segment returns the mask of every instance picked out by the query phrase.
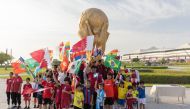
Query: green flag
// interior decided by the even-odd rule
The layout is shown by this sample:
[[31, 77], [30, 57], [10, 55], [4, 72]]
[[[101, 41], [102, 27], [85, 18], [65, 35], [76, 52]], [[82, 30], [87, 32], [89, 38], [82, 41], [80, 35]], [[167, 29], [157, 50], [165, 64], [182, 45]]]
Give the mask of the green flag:
[[121, 62], [120, 61], [116, 59], [111, 56], [107, 56], [105, 62], [105, 66], [109, 67], [117, 71], [119, 71], [119, 70], [121, 66]]
[[36, 75], [32, 74], [31, 69], [33, 69], [37, 67], [38, 65], [39, 67], [39, 63], [32, 58], [28, 58], [30, 59], [26, 59], [25, 62], [27, 66], [25, 69], [26, 69], [27, 73], [32, 75], [33, 78], [35, 78], [35, 76]]
[[32, 74], [31, 69], [32, 69], [39, 65], [40, 64], [31, 58], [26, 60], [25, 59], [24, 63], [21, 64], [21, 68], [24, 68], [25, 69], [27, 74], [32, 75], [34, 79], [34, 75]]
[[30, 59], [26, 59], [25, 62], [28, 66], [30, 69], [37, 68], [35, 67], [39, 66], [39, 63], [33, 59], [31, 57]]
[[75, 73], [78, 74], [79, 72], [82, 61], [80, 60], [78, 60], [74, 62], [75, 68]]

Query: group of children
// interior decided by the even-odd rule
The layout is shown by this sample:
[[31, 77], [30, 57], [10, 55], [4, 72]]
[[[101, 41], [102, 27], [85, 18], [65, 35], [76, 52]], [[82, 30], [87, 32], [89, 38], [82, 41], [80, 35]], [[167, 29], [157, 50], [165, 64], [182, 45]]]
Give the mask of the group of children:
[[[24, 84], [22, 93], [25, 103], [25, 109], [30, 109], [31, 94], [29, 93], [31, 89], [36, 91], [33, 92], [34, 104], [34, 108], [45, 109], [67, 109], [71, 108], [78, 109], [110, 109], [116, 108], [119, 109], [123, 108], [124, 109], [134, 109], [135, 105], [137, 108], [140, 103], [140, 109], [145, 109], [145, 102], [146, 104], [144, 82], [133, 81], [133, 78], [135, 78], [135, 70], [132, 70], [131, 75], [130, 73], [124, 74], [120, 72], [115, 72], [111, 69], [104, 66], [101, 61], [96, 62], [92, 63], [88, 65], [84, 63], [82, 63], [81, 67], [78, 73], [67, 72], [61, 71], [58, 65], [54, 65], [53, 69], [46, 70], [46, 73], [37, 75], [32, 84], [30, 82], [30, 78], [26, 78], [26, 84]], [[18, 95], [21, 95], [21, 90], [22, 82], [20, 77], [16, 80], [11, 71], [10, 77], [7, 81], [7, 97], [8, 105], [10, 105], [10, 95], [12, 99], [13, 98]], [[13, 94], [12, 87], [14, 87], [15, 81], [18, 85], [19, 82], [19, 91], [16, 91], [20, 94]], [[20, 108], [20, 102], [18, 102], [18, 108]], [[17, 105], [12, 102], [13, 106]], [[16, 99], [17, 102], [20, 99]], [[21, 96], [19, 96], [15, 98], [18, 98]]]

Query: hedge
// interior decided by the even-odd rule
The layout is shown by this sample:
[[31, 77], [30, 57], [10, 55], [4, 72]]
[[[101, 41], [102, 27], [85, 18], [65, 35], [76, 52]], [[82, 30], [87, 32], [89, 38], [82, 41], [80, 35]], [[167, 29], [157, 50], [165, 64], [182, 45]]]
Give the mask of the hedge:
[[152, 69], [136, 69], [140, 72], [146, 72], [146, 73], [150, 72], [154, 72], [154, 70]]
[[[5, 66], [0, 66], [0, 68], [5, 68]], [[7, 68], [11, 68], [11, 66], [7, 66]]]
[[142, 79], [145, 83], [152, 84], [190, 84], [190, 75], [160, 75], [150, 74], [146, 75], [142, 74], [141, 77], [141, 81]]

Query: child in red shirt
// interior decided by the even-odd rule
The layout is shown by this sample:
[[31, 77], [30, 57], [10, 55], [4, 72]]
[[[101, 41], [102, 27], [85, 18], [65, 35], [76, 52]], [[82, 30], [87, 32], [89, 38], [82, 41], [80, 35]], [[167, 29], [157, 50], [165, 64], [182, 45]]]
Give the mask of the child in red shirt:
[[62, 89], [60, 85], [61, 84], [56, 84], [55, 88], [56, 90], [55, 89], [56, 93], [55, 91], [56, 96], [55, 97], [56, 109], [61, 109], [61, 95]]
[[106, 94], [105, 104], [105, 108], [108, 109], [112, 109], [112, 105], [114, 104], [114, 80], [112, 79], [112, 75], [110, 72], [107, 76], [107, 78], [104, 82], [104, 90]]
[[[25, 94], [23, 95], [25, 103], [25, 108], [23, 109], [30, 109], [30, 106], [31, 94]], [[26, 78], [26, 84], [24, 84], [23, 88], [23, 92], [27, 92], [27, 90], [32, 89], [32, 85], [30, 83], [30, 78]], [[28, 106], [27, 104], [28, 101]]]
[[62, 90], [61, 97], [61, 109], [63, 108], [68, 109], [69, 109], [70, 105], [72, 101], [71, 99], [72, 89], [70, 83], [70, 79], [69, 78], [65, 78], [64, 80], [64, 84], [61, 85]]
[[21, 102], [21, 89], [23, 80], [22, 79], [18, 74], [15, 74], [15, 77], [13, 77], [13, 83], [11, 87], [11, 94], [13, 106], [14, 108], [17, 107], [17, 103], [18, 104], [18, 108], [20, 108]]
[[43, 95], [44, 109], [48, 109], [47, 106], [48, 104], [49, 106], [49, 108], [51, 109], [54, 107], [52, 106], [53, 102], [52, 99], [53, 101], [53, 89], [54, 85], [51, 81], [51, 77], [52, 76], [48, 75], [47, 74], [46, 81], [43, 81], [42, 84], [44, 87], [45, 88], [49, 88], [43, 91]]
[[133, 97], [133, 92], [132, 94], [133, 88], [134, 87], [130, 86], [128, 88], [127, 96], [126, 94], [127, 104], [127, 109], [133, 109], [133, 102], [134, 104], [137, 100], [137, 99]]
[[[13, 72], [10, 72], [9, 76], [10, 76], [6, 81], [6, 85], [7, 85], [6, 89], [7, 99], [8, 108], [10, 108], [10, 104], [11, 92], [11, 86], [13, 82]], [[13, 104], [13, 103], [12, 102], [12, 104]]]
[[131, 81], [133, 86], [136, 86], [137, 82], [137, 77], [136, 73], [134, 69], [130, 70], [132, 71], [131, 77]]

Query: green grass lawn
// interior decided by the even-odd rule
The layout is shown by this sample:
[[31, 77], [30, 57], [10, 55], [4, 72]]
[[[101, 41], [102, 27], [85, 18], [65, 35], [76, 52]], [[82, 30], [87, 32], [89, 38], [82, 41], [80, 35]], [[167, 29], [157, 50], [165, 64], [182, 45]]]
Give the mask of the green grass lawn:
[[3, 74], [8, 74], [12, 71], [14, 70], [11, 68], [7, 68], [7, 70], [4, 69], [6, 68], [0, 68], [0, 75]]

